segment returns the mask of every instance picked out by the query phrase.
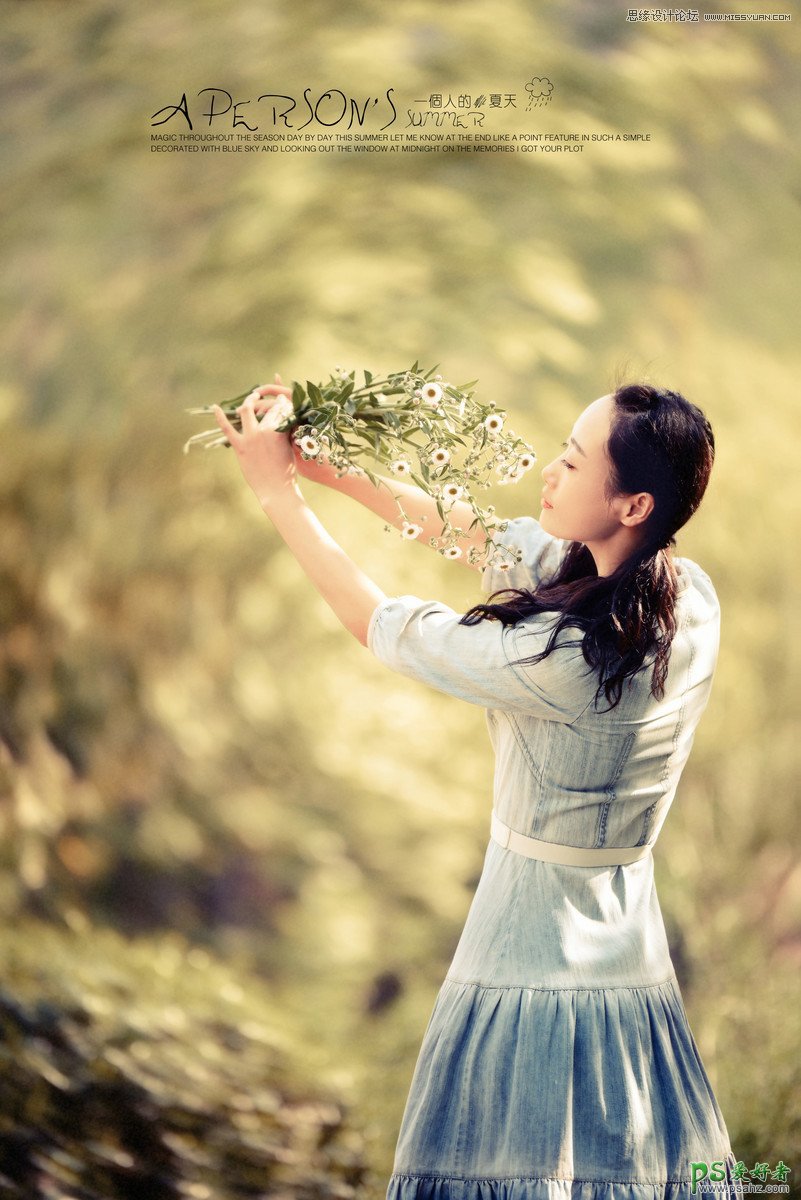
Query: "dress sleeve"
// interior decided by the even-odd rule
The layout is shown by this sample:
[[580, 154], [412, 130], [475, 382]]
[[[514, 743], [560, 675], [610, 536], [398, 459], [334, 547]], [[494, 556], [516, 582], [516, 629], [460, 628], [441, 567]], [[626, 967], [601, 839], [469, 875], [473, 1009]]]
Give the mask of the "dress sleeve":
[[481, 589], [486, 595], [502, 588], [521, 588], [533, 590], [538, 583], [554, 574], [570, 544], [547, 533], [536, 519], [530, 516], [519, 516], [508, 520], [506, 529], [502, 532], [496, 532], [493, 538], [494, 544], [512, 549], [517, 548], [522, 552], [522, 561], [506, 570], [494, 565], [487, 565], [482, 572]]
[[473, 625], [460, 624], [460, 615], [440, 602], [404, 595], [383, 599], [370, 616], [366, 643], [371, 652], [388, 667], [435, 689], [479, 706], [516, 711], [563, 723], [572, 723], [592, 700], [597, 684], [585, 661], [577, 638], [568, 638], [540, 664], [516, 665], [514, 659], [533, 655], [545, 648], [552, 626], [552, 614], [536, 614], [512, 626], [488, 618]]

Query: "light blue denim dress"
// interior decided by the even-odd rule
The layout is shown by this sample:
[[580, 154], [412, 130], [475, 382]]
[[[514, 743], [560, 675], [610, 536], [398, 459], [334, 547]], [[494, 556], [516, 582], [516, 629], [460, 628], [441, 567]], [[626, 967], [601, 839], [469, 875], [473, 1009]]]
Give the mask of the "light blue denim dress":
[[[629, 865], [571, 866], [526, 857], [490, 839], [465, 926], [423, 1037], [398, 1138], [388, 1200], [683, 1200], [690, 1196], [691, 1163], [722, 1161], [727, 1181], [735, 1162], [726, 1128], [685, 1016], [654, 884], [652, 853]], [[709, 577], [691, 560], [678, 558], [677, 626], [663, 700], [650, 696], [650, 669], [641, 672], [613, 711], [595, 710], [596, 681], [578, 646], [562, 646], [537, 666], [512, 664], [543, 649], [554, 614], [531, 616], [511, 627], [489, 619], [468, 627], [448, 605], [410, 595], [386, 598], [371, 615], [368, 648], [388, 667], [484, 709], [495, 756], [494, 809], [514, 831], [545, 841], [579, 847], [632, 847], [653, 844], [668, 811], [709, 692], [719, 644], [719, 606]], [[481, 590], [533, 586], [554, 571], [567, 545], [545, 533], [533, 517], [518, 517], [494, 540], [522, 549], [523, 561], [508, 571], [486, 567]]]

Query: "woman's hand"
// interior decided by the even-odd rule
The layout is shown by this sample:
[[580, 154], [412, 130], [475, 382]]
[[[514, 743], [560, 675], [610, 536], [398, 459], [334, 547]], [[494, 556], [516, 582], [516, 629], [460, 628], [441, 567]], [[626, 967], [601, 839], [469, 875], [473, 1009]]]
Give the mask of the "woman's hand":
[[[336, 487], [337, 477], [323, 448], [317, 456], [304, 458], [294, 439], [291, 443], [295, 459], [295, 467], [297, 474], [324, 485]], [[258, 387], [253, 390], [255, 412], [262, 415], [267, 412], [278, 402], [285, 398], [289, 400], [292, 394], [291, 389], [282, 384], [280, 374], [275, 374], [275, 383]]]
[[[254, 389], [238, 409], [242, 423], [242, 431], [237, 431], [218, 405], [214, 407], [216, 421], [235, 452], [244, 477], [262, 505], [292, 491], [297, 492], [296, 467], [296, 454], [289, 430], [280, 432], [274, 427], [292, 413], [291, 391], [281, 384], [280, 376], [276, 375], [274, 384]], [[257, 409], [263, 414], [260, 420], [257, 416]]]

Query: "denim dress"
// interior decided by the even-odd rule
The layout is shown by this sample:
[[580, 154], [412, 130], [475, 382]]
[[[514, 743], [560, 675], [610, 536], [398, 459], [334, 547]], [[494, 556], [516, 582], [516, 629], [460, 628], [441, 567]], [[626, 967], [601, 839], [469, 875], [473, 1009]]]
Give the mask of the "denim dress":
[[[367, 646], [387, 667], [484, 709], [495, 761], [493, 806], [500, 820], [516, 832], [560, 846], [599, 848], [649, 846], [643, 857], [627, 865], [575, 866], [525, 856], [489, 837], [480, 879], [458, 944], [424, 1033], [399, 1133], [387, 1200], [684, 1200], [691, 1195], [691, 1163], [722, 1164], [729, 1195], [741, 1192], [730, 1176], [735, 1162], [725, 1124], [687, 1021], [655, 888], [651, 848], [667, 814], [709, 693], [719, 645], [719, 608], [711, 580], [693, 561], [678, 557], [677, 626], [663, 699], [651, 697], [648, 662], [611, 712], [595, 704], [597, 677], [585, 662], [576, 629], [561, 635], [559, 648], [536, 666], [515, 662], [545, 648], [554, 614], [535, 614], [510, 627], [489, 619], [468, 627], [449, 606], [410, 595], [387, 598], [372, 612]], [[522, 562], [505, 572], [491, 565], [482, 572], [483, 593], [507, 587], [532, 588], [554, 571], [567, 547], [529, 517], [517, 517], [494, 540], [522, 549]]]

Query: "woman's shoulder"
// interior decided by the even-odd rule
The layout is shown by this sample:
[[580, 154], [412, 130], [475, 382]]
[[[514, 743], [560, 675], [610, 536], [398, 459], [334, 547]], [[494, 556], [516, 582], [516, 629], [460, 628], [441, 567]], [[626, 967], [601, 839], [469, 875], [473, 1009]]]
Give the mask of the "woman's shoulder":
[[[521, 515], [505, 519], [493, 534], [492, 541], [501, 550], [496, 560], [490, 562], [482, 571], [482, 590], [486, 595], [503, 588], [517, 588], [534, 590], [539, 583], [555, 573], [570, 543], [554, 537], [543, 529], [538, 520], [532, 516]], [[516, 563], [511, 556], [520, 556]]]
[[714, 620], [719, 617], [720, 605], [715, 587], [708, 573], [694, 560], [683, 556], [674, 558], [678, 581], [677, 604], [684, 606], [690, 606], [701, 616]]

